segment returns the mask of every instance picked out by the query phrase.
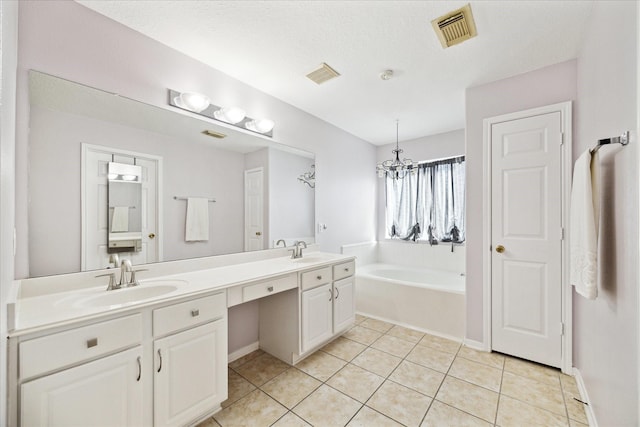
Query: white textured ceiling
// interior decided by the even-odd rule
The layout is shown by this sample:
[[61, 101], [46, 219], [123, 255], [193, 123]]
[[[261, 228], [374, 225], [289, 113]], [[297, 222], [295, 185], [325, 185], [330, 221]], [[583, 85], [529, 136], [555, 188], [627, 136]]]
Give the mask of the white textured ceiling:
[[[172, 1], [81, 0], [82, 4], [271, 95], [295, 106], [371, 143], [378, 145], [395, 142], [395, 120], [400, 119], [400, 140], [408, 140], [464, 127], [464, 100], [465, 88], [519, 74], [576, 57], [591, 7], [591, 1], [470, 1], [478, 31], [477, 37], [445, 50], [440, 45], [431, 26], [432, 20], [467, 3], [459, 1]], [[324, 61], [341, 73], [340, 77], [319, 86], [304, 77], [316, 68]], [[395, 71], [392, 80], [382, 81], [378, 75], [387, 68]]]

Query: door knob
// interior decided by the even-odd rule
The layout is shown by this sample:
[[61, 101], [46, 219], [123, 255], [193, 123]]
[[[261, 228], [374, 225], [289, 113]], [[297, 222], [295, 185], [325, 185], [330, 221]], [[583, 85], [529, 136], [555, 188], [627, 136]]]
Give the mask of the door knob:
[[496, 248], [496, 252], [500, 253], [504, 253], [505, 249], [505, 247], [501, 245], [498, 245]]
[[155, 238], [155, 234], [154, 233], [150, 233], [148, 236], [150, 240], [151, 239]]
[[256, 232], [256, 234], [255, 232], [256, 236], [260, 236], [263, 234], [260, 232]]

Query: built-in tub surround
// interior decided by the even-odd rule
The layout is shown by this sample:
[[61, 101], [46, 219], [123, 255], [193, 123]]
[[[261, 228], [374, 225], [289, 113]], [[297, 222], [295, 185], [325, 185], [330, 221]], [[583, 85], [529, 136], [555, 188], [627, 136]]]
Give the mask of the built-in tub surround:
[[[9, 420], [11, 425], [41, 425], [47, 420], [57, 425], [86, 425], [97, 416], [107, 425], [151, 425], [158, 426], [191, 425], [218, 411], [227, 394], [226, 365], [228, 361], [228, 308], [252, 301], [260, 302], [260, 347], [290, 363], [296, 363], [349, 328], [355, 322], [353, 257], [319, 252], [309, 252], [302, 259], [280, 256], [253, 260], [143, 279], [138, 286], [106, 291], [106, 277], [103, 284], [80, 287], [81, 279], [68, 275], [51, 278], [47, 293], [34, 279], [17, 283], [16, 298], [11, 304], [12, 324], [9, 336], [9, 384], [11, 408]], [[176, 264], [174, 270], [186, 269], [185, 265]], [[105, 401], [104, 396], [115, 396]]]
[[356, 276], [356, 309], [361, 314], [458, 340], [464, 338], [465, 316], [465, 300], [466, 278], [464, 274], [465, 256], [465, 245], [456, 245], [451, 252], [451, 245], [444, 244], [431, 246], [427, 243], [385, 241], [362, 243], [343, 247], [343, 253], [356, 256], [358, 268]]

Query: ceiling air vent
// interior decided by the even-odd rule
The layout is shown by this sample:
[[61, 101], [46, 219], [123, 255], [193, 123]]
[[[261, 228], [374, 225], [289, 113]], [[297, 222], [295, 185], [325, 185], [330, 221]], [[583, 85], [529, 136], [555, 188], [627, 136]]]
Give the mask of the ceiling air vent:
[[325, 63], [322, 63], [321, 67], [310, 73], [305, 76], [317, 84], [321, 84], [327, 81], [341, 75], [331, 67]]
[[476, 36], [477, 32], [470, 5], [469, 4], [459, 9], [449, 13], [432, 21], [433, 27], [443, 47], [447, 48]]

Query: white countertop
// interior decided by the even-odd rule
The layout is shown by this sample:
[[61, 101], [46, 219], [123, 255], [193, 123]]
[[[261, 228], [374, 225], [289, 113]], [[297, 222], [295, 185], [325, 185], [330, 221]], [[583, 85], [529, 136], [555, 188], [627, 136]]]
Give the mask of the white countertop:
[[[319, 252], [311, 252], [296, 260], [289, 257], [280, 257], [158, 277], [150, 279], [139, 279], [140, 288], [153, 281], [177, 280], [185, 282], [178, 285], [176, 290], [162, 295], [137, 301], [107, 306], [89, 306], [83, 302], [95, 296], [106, 293], [107, 277], [103, 286], [93, 286], [85, 289], [51, 293], [24, 298], [17, 298], [15, 304], [14, 327], [9, 334], [10, 338], [72, 323], [135, 310], [147, 306], [220, 290], [258, 280], [267, 279], [285, 274], [311, 269], [355, 258], [351, 256]], [[127, 292], [125, 289], [107, 292]]]

